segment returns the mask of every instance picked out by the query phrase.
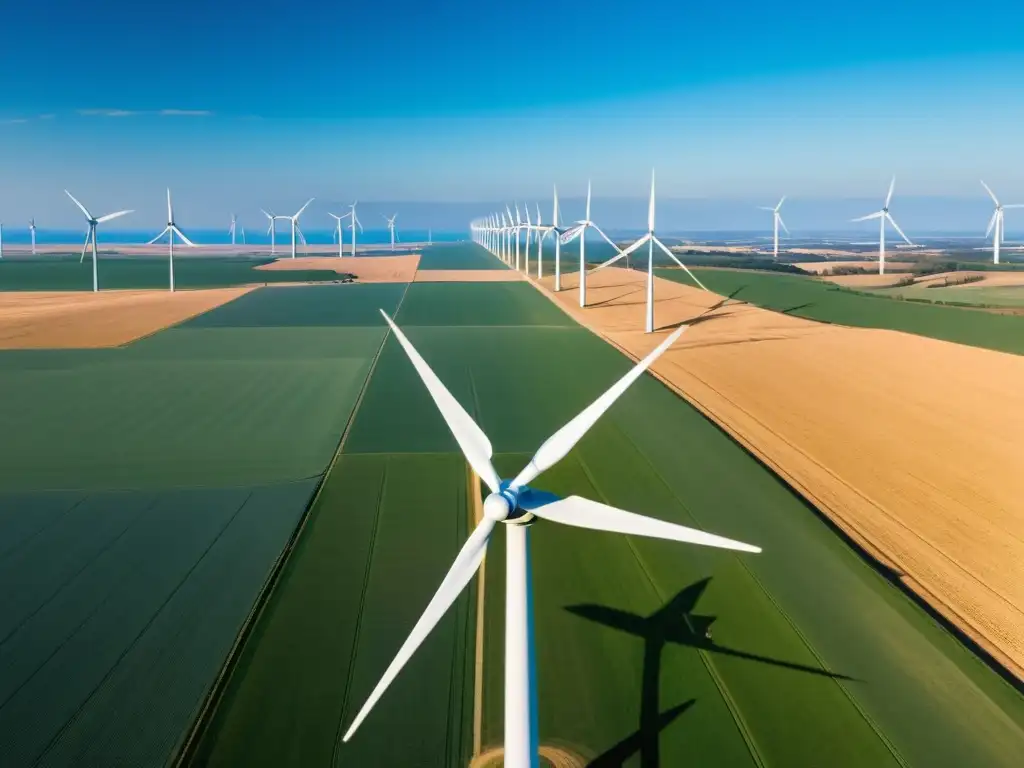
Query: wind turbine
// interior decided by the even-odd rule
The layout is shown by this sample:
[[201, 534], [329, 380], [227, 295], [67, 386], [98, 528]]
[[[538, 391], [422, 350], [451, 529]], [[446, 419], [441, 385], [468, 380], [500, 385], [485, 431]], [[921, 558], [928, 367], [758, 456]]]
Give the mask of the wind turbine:
[[528, 276], [530, 269], [530, 264], [529, 259], [532, 234], [534, 227], [530, 218], [528, 203], [524, 203], [524, 209], [526, 222], [523, 226], [526, 234], [525, 241], [524, 271]]
[[537, 222], [535, 226], [537, 233], [536, 244], [537, 242], [537, 277], [539, 281], [543, 276], [542, 262], [543, 256], [543, 241], [555, 227], [551, 226], [547, 226], [543, 225], [539, 204], [536, 204], [536, 216]]
[[483, 519], [472, 532], [415, 626], [342, 738], [347, 743], [371, 709], [473, 577], [484, 558], [489, 539], [498, 523], [506, 525], [506, 578], [504, 748], [504, 765], [510, 768], [526, 768], [539, 765], [534, 658], [532, 576], [529, 566], [529, 526], [538, 519], [589, 529], [672, 540], [746, 552], [761, 552], [760, 548], [698, 530], [635, 514], [577, 496], [563, 498], [527, 485], [566, 456], [624, 391], [680, 336], [687, 326], [678, 328], [607, 391], [542, 444], [527, 466], [512, 480], [502, 480], [490, 461], [494, 450], [488, 438], [448, 390], [393, 321], [381, 310], [391, 329], [414, 366], [471, 467], [491, 491], [483, 503]]
[[879, 275], [884, 274], [885, 260], [885, 230], [886, 220], [890, 223], [900, 235], [909, 245], [914, 245], [896, 223], [889, 212], [889, 205], [893, 194], [895, 182], [895, 176], [893, 176], [882, 210], [851, 220], [857, 222], [876, 219], [880, 219], [879, 264]]
[[349, 228], [352, 230], [352, 256], [356, 256], [356, 226], [358, 226], [361, 233], [363, 230], [361, 223], [358, 219], [356, 212], [357, 200], [351, 204], [349, 213], [343, 215], [342, 218], [350, 218]]
[[294, 215], [290, 216], [280, 217], [287, 219], [291, 222], [291, 258], [296, 258], [296, 245], [298, 222], [300, 216], [308, 206], [315, 198], [310, 198]]
[[0, 261], [3, 257], [3, 226], [0, 222]]
[[780, 224], [788, 236], [789, 232], [781, 217], [780, 210], [785, 199], [784, 195], [774, 208], [762, 206], [759, 209], [773, 212], [773, 231], [774, 237], [773, 258], [777, 260], [778, 256], [779, 234]]
[[988, 225], [986, 232], [986, 236], [993, 232], [993, 240], [994, 264], [1000, 264], [1000, 248], [1005, 236], [1004, 214], [1004, 210], [1010, 208], [1023, 208], [1024, 204], [1012, 204], [1004, 205], [1000, 203], [989, 186], [984, 181], [980, 181], [982, 185], [988, 193], [995, 205], [995, 209]]
[[30, 233], [31, 239], [31, 253], [33, 256], [36, 255], [36, 227], [34, 217], [30, 219], [29, 226]]
[[706, 291], [708, 290], [685, 265], [678, 258], [672, 251], [659, 240], [655, 234], [655, 175], [652, 169], [652, 179], [648, 219], [648, 230], [645, 235], [617, 255], [595, 268], [595, 271], [611, 265], [620, 259], [627, 258], [629, 254], [638, 249], [644, 244], [648, 244], [648, 261], [646, 291], [646, 312], [645, 331], [650, 334], [654, 329], [654, 295], [653, 250], [655, 244], [684, 270], [699, 287]]
[[271, 212], [261, 209], [261, 211], [268, 220], [269, 221], [268, 232], [271, 238], [271, 255], [276, 255], [276, 220], [287, 217], [279, 217]]
[[172, 293], [175, 290], [174, 279], [173, 244], [175, 235], [178, 235], [185, 244], [190, 247], [195, 247], [195, 244], [190, 241], [180, 230], [177, 226], [174, 220], [169, 187], [167, 191], [168, 223], [164, 230], [153, 239], [146, 244], [151, 245], [155, 243], [166, 234], [168, 235], [169, 255], [169, 268], [170, 272], [169, 281], [169, 288]]
[[229, 233], [231, 237], [231, 242], [232, 246], [236, 245], [236, 232], [240, 230], [242, 240], [242, 244], [245, 244], [245, 234], [244, 227], [238, 223], [236, 215], [232, 212], [231, 217], [231, 222], [229, 230]]
[[395, 251], [395, 242], [396, 238], [395, 225], [395, 220], [397, 217], [397, 213], [389, 218], [384, 215], [390, 234], [390, 247], [391, 251]]
[[555, 271], [554, 292], [561, 292], [560, 248], [561, 242], [561, 232], [559, 229], [559, 216], [557, 190], [556, 184], [553, 188], [553, 219], [552, 230], [554, 234], [555, 256]]
[[513, 229], [515, 237], [515, 268], [517, 271], [521, 269], [520, 252], [520, 237], [523, 226], [517, 201], [514, 205], [516, 213], [515, 222]]
[[580, 259], [579, 268], [579, 295], [580, 307], [586, 307], [586, 272], [585, 247], [586, 229], [591, 228], [596, 230], [606, 242], [610, 244], [620, 255], [624, 252], [591, 220], [591, 184], [588, 179], [588, 185], [585, 214], [585, 218], [576, 222], [574, 227], [566, 231], [561, 237], [561, 244], [566, 244], [579, 237], [580, 241], [579, 255]]
[[343, 255], [343, 230], [341, 222], [347, 214], [345, 215], [337, 215], [329, 212], [329, 216], [335, 219], [336, 223], [333, 234], [336, 236], [339, 248], [338, 255], [340, 259]]
[[114, 212], [98, 218], [93, 217], [89, 211], [69, 192], [64, 190], [68, 197], [74, 202], [87, 218], [88, 228], [80, 262], [84, 260], [84, 256], [91, 239], [92, 249], [93, 292], [98, 292], [97, 253], [97, 242], [96, 231], [98, 225], [133, 212], [133, 210], [125, 210]]

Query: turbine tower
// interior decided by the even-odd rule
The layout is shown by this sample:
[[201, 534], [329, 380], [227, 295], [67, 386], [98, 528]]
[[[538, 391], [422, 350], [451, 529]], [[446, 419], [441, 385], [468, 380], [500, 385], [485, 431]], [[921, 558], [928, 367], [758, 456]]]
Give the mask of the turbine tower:
[[884, 274], [885, 262], [885, 227], [888, 220], [899, 234], [909, 245], [914, 245], [899, 227], [889, 212], [889, 205], [894, 192], [895, 176], [893, 176], [882, 210], [851, 220], [857, 222], [876, 219], [880, 219], [879, 264], [879, 275]]
[[343, 215], [337, 215], [329, 212], [329, 214], [336, 222], [334, 229], [333, 235], [336, 236], [339, 248], [338, 253], [340, 259], [343, 255], [343, 230], [341, 222], [346, 217]]
[[395, 228], [395, 220], [397, 217], [397, 213], [389, 218], [385, 216], [384, 217], [387, 223], [387, 227], [390, 233], [390, 246], [391, 252], [395, 250], [396, 233]]
[[993, 235], [993, 242], [994, 264], [1000, 264], [1000, 251], [1001, 245], [1005, 238], [1004, 210], [1012, 208], [1023, 208], [1024, 204], [1011, 204], [1005, 205], [1001, 204], [989, 186], [983, 181], [980, 182], [991, 198], [995, 205], [995, 209], [988, 225], [986, 232], [986, 238], [991, 232]]
[[621, 251], [614, 257], [596, 267], [595, 272], [608, 266], [623, 258], [628, 258], [629, 254], [635, 251], [645, 244], [648, 244], [648, 262], [646, 286], [646, 310], [645, 331], [651, 334], [654, 330], [654, 292], [653, 251], [655, 244], [683, 269], [702, 290], [708, 290], [673, 252], [658, 239], [655, 233], [655, 174], [652, 169], [652, 178], [648, 218], [648, 230], [646, 234], [627, 248]]
[[295, 214], [289, 217], [280, 217], [288, 219], [291, 223], [291, 258], [296, 258], [296, 246], [298, 231], [298, 220], [301, 215], [308, 206], [315, 198], [310, 198]]
[[163, 231], [146, 244], [152, 245], [162, 238], [165, 234], [168, 235], [169, 255], [169, 290], [173, 293], [175, 289], [174, 276], [173, 245], [175, 234], [189, 247], [195, 247], [195, 244], [188, 239], [180, 230], [175, 223], [173, 213], [170, 191], [168, 187], [167, 192], [167, 199], [168, 221], [167, 225]]
[[559, 229], [559, 216], [557, 190], [556, 184], [553, 188], [553, 219], [552, 230], [554, 234], [555, 260], [555, 268], [554, 291], [559, 293], [561, 290], [560, 248], [561, 242], [561, 232]]
[[96, 232], [98, 225], [133, 212], [132, 210], [122, 210], [96, 218], [68, 191], [64, 190], [67, 195], [85, 215], [88, 223], [88, 228], [80, 262], [84, 261], [85, 254], [91, 239], [92, 249], [92, 261], [93, 291], [98, 292], [97, 251], [97, 241]]
[[562, 497], [530, 487], [529, 483], [565, 457], [612, 404], [687, 328], [683, 325], [594, 402], [542, 444], [529, 463], [512, 481], [501, 479], [491, 462], [492, 446], [488, 438], [439, 379], [394, 322], [381, 311], [423, 382], [471, 467], [491, 492], [483, 502], [483, 519], [472, 532], [415, 626], [342, 738], [347, 743], [377, 701], [477, 572], [498, 522], [506, 526], [504, 765], [510, 768], [530, 768], [539, 765], [534, 656], [532, 578], [529, 548], [529, 528], [537, 519], [594, 530], [664, 539], [747, 552], [760, 552], [760, 548], [698, 530], [635, 514], [577, 496]]
[[245, 234], [244, 227], [238, 223], [236, 215], [232, 212], [231, 217], [231, 222], [229, 230], [229, 233], [231, 237], [231, 245], [236, 246], [236, 233], [240, 230], [242, 240], [242, 244], [245, 244]]
[[778, 257], [779, 235], [779, 230], [780, 224], [788, 236], [789, 232], [781, 217], [780, 210], [785, 199], [784, 195], [774, 208], [770, 207], [760, 206], [761, 210], [771, 211], [773, 215], [773, 257], [776, 261]]
[[36, 254], [36, 227], [34, 217], [30, 219], [29, 226], [31, 241], [31, 253], [34, 257]]

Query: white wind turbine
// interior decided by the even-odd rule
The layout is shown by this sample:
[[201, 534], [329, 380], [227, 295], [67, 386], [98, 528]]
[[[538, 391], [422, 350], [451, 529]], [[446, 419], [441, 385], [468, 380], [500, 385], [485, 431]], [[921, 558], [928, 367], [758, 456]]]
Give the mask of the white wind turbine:
[[236, 246], [236, 234], [240, 231], [242, 242], [242, 244], [245, 244], [245, 234], [244, 227], [238, 223], [236, 215], [232, 212], [231, 217], [231, 223], [228, 231], [231, 237], [231, 245]]
[[537, 222], [534, 228], [537, 233], [536, 241], [537, 245], [537, 276], [538, 280], [543, 278], [543, 240], [556, 228], [552, 225], [543, 225], [539, 204], [536, 204], [536, 218]]
[[0, 260], [4, 259], [3, 258], [3, 225], [0, 221]]
[[778, 256], [779, 236], [779, 227], [781, 226], [788, 236], [789, 231], [782, 219], [780, 211], [786, 196], [783, 196], [774, 208], [763, 206], [760, 207], [761, 210], [771, 211], [773, 214], [773, 233], [774, 237], [773, 254], [773, 258], [777, 260]]
[[580, 237], [579, 262], [579, 300], [581, 308], [586, 306], [586, 272], [585, 249], [586, 230], [591, 227], [620, 254], [625, 253], [590, 219], [591, 203], [591, 184], [588, 179], [588, 184], [585, 215], [585, 219], [575, 222], [575, 226], [561, 235], [561, 244], [568, 244], [577, 237]]
[[288, 218], [286, 217], [279, 217], [271, 212], [261, 209], [261, 211], [268, 220], [269, 224], [267, 234], [269, 234], [271, 238], [271, 255], [276, 255], [276, 221], [280, 218]]
[[397, 213], [390, 218], [385, 216], [384, 217], [387, 223], [387, 227], [390, 234], [390, 246], [391, 252], [395, 250], [396, 233], [395, 226], [395, 221], [397, 217]]
[[341, 223], [345, 216], [346, 215], [337, 215], [329, 212], [329, 214], [336, 222], [333, 233], [337, 240], [339, 248], [338, 253], [340, 259], [343, 255], [343, 228]]
[[356, 213], [356, 208], [358, 201], [354, 201], [349, 207], [350, 209], [349, 213], [343, 215], [341, 218], [350, 218], [349, 228], [352, 230], [352, 256], [356, 256], [356, 226], [358, 226], [360, 232], [364, 231]]
[[98, 225], [133, 212], [132, 210], [122, 210], [97, 218], [93, 217], [89, 211], [69, 192], [64, 190], [68, 197], [74, 202], [87, 218], [88, 228], [80, 262], [84, 260], [84, 256], [91, 240], [92, 250], [93, 292], [98, 291], [97, 252], [97, 243], [96, 232]]
[[909, 245], [914, 245], [899, 227], [889, 212], [889, 206], [893, 194], [895, 182], [895, 177], [893, 177], [882, 210], [851, 220], [857, 222], [876, 219], [880, 219], [879, 264], [879, 275], [884, 274], [885, 262], [885, 228], [887, 220]]
[[520, 211], [517, 202], [514, 203], [515, 209], [515, 221], [513, 229], [515, 240], [515, 268], [517, 271], [521, 269], [520, 252], [520, 237], [523, 227]]
[[294, 215], [290, 216], [280, 217], [287, 219], [291, 222], [291, 258], [296, 258], [296, 245], [297, 235], [302, 236], [298, 231], [298, 220], [301, 215], [308, 206], [316, 198], [310, 198]]
[[526, 768], [538, 765], [532, 597], [532, 576], [529, 564], [529, 526], [538, 519], [589, 529], [663, 539], [748, 552], [761, 552], [760, 548], [706, 532], [635, 514], [577, 496], [562, 497], [532, 488], [527, 485], [566, 456], [618, 397], [680, 336], [687, 326], [680, 327], [606, 392], [542, 444], [527, 466], [512, 480], [502, 480], [490, 461], [494, 450], [488, 438], [439, 379], [394, 322], [381, 311], [428, 390], [471, 467], [491, 492], [483, 502], [483, 519], [472, 532], [415, 626], [342, 738], [347, 743], [371, 709], [473, 577], [484, 558], [489, 539], [499, 522], [506, 526], [504, 765], [510, 768]]
[[995, 209], [988, 225], [986, 232], [986, 236], [993, 232], [993, 242], [994, 264], [1000, 264], [1000, 247], [1005, 238], [1004, 210], [1012, 208], [1024, 208], [1024, 204], [1009, 204], [1005, 205], [1001, 204], [989, 186], [983, 180], [981, 183], [995, 204]]
[[33, 256], [36, 255], [36, 227], [34, 217], [30, 219], [29, 226], [30, 233], [31, 239], [31, 253]]
[[181, 231], [175, 223], [173, 213], [170, 190], [167, 188], [167, 197], [168, 222], [164, 230], [153, 239], [146, 244], [152, 245], [162, 238], [165, 234], [168, 235], [169, 255], [169, 289], [172, 293], [175, 289], [174, 280], [173, 245], [175, 234], [189, 247], [197, 247]]
[[532, 235], [534, 228], [530, 217], [528, 203], [524, 202], [525, 222], [523, 226], [526, 235], [525, 239], [524, 264], [524, 271], [528, 276], [530, 269], [530, 250]]
[[621, 251], [614, 257], [596, 267], [595, 271], [611, 265], [620, 259], [625, 258], [644, 244], [648, 244], [648, 259], [646, 289], [646, 311], [645, 330], [648, 334], [654, 331], [654, 293], [653, 250], [655, 244], [685, 271], [702, 290], [708, 290], [673, 252], [659, 240], [655, 234], [655, 175], [652, 169], [652, 179], [648, 219], [648, 230], [646, 234], [627, 248]]
[[553, 186], [553, 218], [552, 231], [554, 234], [555, 260], [554, 291], [557, 292], [561, 291], [560, 246], [561, 246], [561, 231], [559, 228], [559, 216], [557, 190], [557, 186]]

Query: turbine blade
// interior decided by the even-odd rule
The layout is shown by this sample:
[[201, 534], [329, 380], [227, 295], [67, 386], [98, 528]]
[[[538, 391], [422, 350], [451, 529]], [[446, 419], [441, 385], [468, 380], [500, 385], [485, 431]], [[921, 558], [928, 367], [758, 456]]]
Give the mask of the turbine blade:
[[892, 225], [900, 235], [909, 245], [914, 245], [909, 239], [903, 232], [896, 223], [892, 216], [887, 213], [886, 218]]
[[588, 180], [588, 184], [586, 205], [585, 220], [588, 221], [590, 220], [591, 210], [591, 182], [592, 181]]
[[114, 213], [108, 214], [97, 219], [97, 223], [103, 223], [133, 212], [133, 210], [123, 210]]
[[553, 224], [556, 229], [559, 225], [559, 212], [558, 207], [557, 186], [553, 186]]
[[389, 316], [381, 310], [382, 314], [420, 376], [464, 455], [476, 473], [492, 492], [497, 492], [499, 488], [499, 477], [490, 460], [493, 454], [491, 443], [485, 434], [448, 390]]
[[165, 227], [159, 234], [150, 241], [145, 244], [150, 245], [155, 243], [163, 237], [169, 231], [169, 227]]
[[888, 208], [894, 191], [895, 180], [895, 176], [893, 176], [890, 185], [887, 195], [885, 203], [884, 208]]
[[292, 218], [297, 220], [304, 211], [308, 206], [316, 198], [310, 198], [299, 210]]
[[528, 484], [540, 474], [553, 466], [570, 452], [596, 422], [649, 366], [678, 339], [688, 326], [683, 325], [675, 331], [596, 400], [542, 444], [529, 463], [516, 477], [511, 484], [514, 489]]
[[998, 216], [998, 209], [993, 212], [991, 217], [987, 228], [985, 232], [985, 236], [988, 237], [992, 230], [997, 220]]
[[776, 212], [780, 210], [786, 198], [785, 194], [780, 200], [776, 207], [774, 209]]
[[874, 213], [857, 218], [851, 220], [851, 222], [857, 222], [876, 219], [884, 215], [883, 211], [879, 211]]
[[648, 223], [648, 231], [653, 233], [655, 225], [655, 173], [652, 168], [652, 177], [650, 198], [649, 202]]
[[263, 209], [260, 209], [264, 216], [271, 220], [272, 221], [274, 217], [274, 216]]
[[183, 234], [181, 230], [174, 226], [172, 229], [174, 234], [175, 232], [187, 246], [192, 247], [197, 247], [195, 243], [190, 240]]
[[92, 216], [89, 212], [69, 191], [65, 190], [65, 192], [70, 199], [75, 203], [87, 218], [87, 219], [92, 220]]
[[171, 194], [169, 188], [167, 188], [167, 202], [168, 218], [168, 222], [174, 222], [173, 213], [171, 199]]
[[763, 551], [759, 547], [680, 525], [640, 515], [577, 496], [569, 497], [532, 509], [533, 514], [543, 519], [567, 525], [622, 534], [650, 537], [725, 549], [755, 553]]
[[790, 234], [788, 229], [785, 224], [781, 216], [776, 212], [777, 217], [780, 224], [787, 235]]
[[407, 638], [345, 733], [343, 741], [348, 741], [387, 688], [463, 590], [477, 571], [484, 556], [490, 535], [496, 522], [485, 517], [466, 541], [441, 584]]
[[635, 251], [652, 238], [649, 232], [624, 250], [620, 250], [618, 254], [610, 259], [594, 268], [591, 272], [595, 272], [603, 268], [611, 265]]
[[981, 183], [997, 207], [999, 206], [999, 202], [994, 193], [988, 185], [981, 179]]
[[700, 288], [708, 292], [708, 289], [696, 277], [680, 260], [676, 255], [659, 240], [655, 237], [653, 237], [654, 243], [659, 246], [662, 250], [664, 252], [683, 269]]
[[591, 224], [591, 227], [597, 231], [600, 236], [620, 254], [622, 253], [622, 249], [618, 247], [616, 243], [609, 238], [596, 224]]

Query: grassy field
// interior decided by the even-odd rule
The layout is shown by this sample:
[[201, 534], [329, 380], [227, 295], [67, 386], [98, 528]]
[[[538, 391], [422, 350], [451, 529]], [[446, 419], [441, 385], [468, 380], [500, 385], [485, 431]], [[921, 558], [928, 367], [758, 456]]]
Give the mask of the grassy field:
[[0, 765], [156, 765], [167, 761], [190, 725], [284, 545], [293, 532], [334, 452], [385, 333], [377, 307], [394, 310], [405, 286], [347, 286], [263, 288], [202, 317], [118, 349], [78, 351], [47, 350], [0, 353], [0, 421], [5, 424], [0, 491]]
[[[695, 269], [694, 273], [711, 291], [771, 309], [814, 320], [858, 327], [886, 328], [964, 344], [1024, 355], [1024, 317], [995, 314], [958, 308], [901, 301], [843, 290], [826, 282], [806, 277], [747, 271]], [[689, 278], [679, 269], [656, 269], [659, 277], [690, 284]], [[940, 289], [928, 289], [929, 294]]]
[[1024, 307], [1024, 286], [999, 286], [987, 287], [966, 285], [961, 287], [943, 287], [911, 286], [874, 291], [880, 295], [892, 298], [898, 297], [918, 299], [933, 302], [942, 302], [994, 307]]
[[[539, 523], [532, 529], [541, 740], [608, 764], [660, 758], [662, 765], [1014, 765], [1024, 746], [1024, 699], [849, 549], [810, 509], [699, 414], [647, 376], [633, 387], [566, 461], [537, 484], [560, 493], [582, 493], [629, 509], [758, 543], [766, 553], [740, 556]], [[472, 686], [467, 670], [475, 595], [464, 596], [348, 745], [339, 737], [409, 631], [465, 536], [464, 462], [403, 352], [389, 339], [378, 361], [342, 454], [296, 551], [193, 764], [241, 765], [267, 755], [266, 764], [352, 765], [379, 764], [465, 765]], [[538, 444], [627, 370], [629, 362], [583, 328], [551, 322], [531, 286], [511, 285], [521, 325], [513, 323], [502, 303], [479, 293], [483, 285], [412, 285], [397, 317], [415, 346], [491, 437], [503, 474], [518, 470]], [[500, 745], [502, 733], [503, 532], [498, 530], [487, 560], [483, 746]]]
[[[337, 281], [341, 276], [332, 271], [313, 270], [287, 271], [255, 270], [257, 266], [271, 262], [272, 258], [225, 257], [175, 258], [175, 284], [178, 289], [223, 287], [250, 284]], [[7, 259], [0, 261], [0, 291], [92, 291], [92, 270], [91, 257], [80, 263], [78, 257], [40, 256], [32, 259]], [[167, 288], [169, 281], [168, 258], [100, 255], [97, 263], [98, 281], [101, 289], [126, 289]]]
[[470, 242], [461, 243], [438, 243], [422, 249], [419, 269], [423, 270], [496, 269], [506, 269], [505, 265], [499, 259], [483, 249]]

